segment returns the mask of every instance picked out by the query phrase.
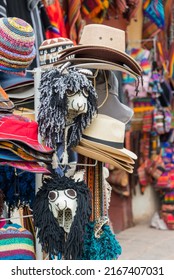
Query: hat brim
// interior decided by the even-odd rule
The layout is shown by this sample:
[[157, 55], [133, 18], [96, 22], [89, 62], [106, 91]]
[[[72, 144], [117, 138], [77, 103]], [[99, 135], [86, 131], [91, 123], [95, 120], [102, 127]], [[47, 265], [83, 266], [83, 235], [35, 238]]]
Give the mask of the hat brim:
[[22, 136], [18, 135], [17, 134], [14, 138], [14, 136], [7, 133], [4, 133], [4, 135], [1, 131], [0, 134], [0, 141], [2, 141], [7, 140], [5, 141], [11, 140], [16, 142], [17, 141], [19, 143], [23, 143], [27, 145], [33, 149], [40, 152], [45, 153], [53, 153], [54, 151], [54, 150], [48, 147], [43, 145], [38, 142], [36, 144], [36, 141], [32, 140], [34, 141], [29, 140], [26, 138]]
[[93, 149], [87, 148], [89, 147], [85, 147], [78, 145], [72, 149], [79, 154], [84, 156], [101, 162], [110, 164], [116, 167], [117, 168], [127, 171], [129, 173], [133, 173], [133, 171], [134, 167], [129, 164], [125, 165], [125, 164], [123, 165], [118, 161], [115, 159], [111, 157], [107, 156], [101, 152], [97, 151]]
[[[100, 139], [89, 137], [85, 135], [82, 135], [81, 142], [87, 143], [87, 144], [95, 147], [101, 150], [102, 151], [107, 152], [110, 156], [114, 154], [117, 156], [117, 155], [121, 155], [126, 156], [135, 160], [137, 159], [137, 155], [125, 148], [118, 149], [118, 148], [111, 147], [111, 146], [100, 143]], [[89, 139], [84, 138], [84, 137], [88, 137]]]
[[32, 157], [37, 159], [37, 161], [42, 162], [52, 162], [52, 154], [44, 154], [38, 151], [36, 151], [26, 145], [26, 144], [18, 142], [7, 140], [0, 140], [0, 145], [2, 145], [6, 147], [8, 147], [12, 150], [17, 150], [19, 149], [26, 153], [27, 155], [32, 156]]
[[111, 157], [122, 162], [122, 163], [126, 162], [127, 165], [127, 163], [131, 164], [135, 164], [135, 161], [130, 157], [126, 155], [118, 154], [107, 153], [107, 152], [100, 149], [91, 144], [90, 144], [84, 139], [82, 139], [82, 142], [81, 140], [79, 145], [84, 146], [82, 147], [92, 148], [92, 149], [97, 151], [101, 153], [101, 152], [107, 156]]
[[122, 66], [125, 65], [131, 69], [136, 73], [141, 76], [142, 72], [142, 70], [139, 64], [131, 56], [124, 52], [110, 48], [101, 46], [82, 45], [78, 45], [78, 46], [71, 47], [59, 53], [60, 55], [59, 60], [63, 59], [70, 56], [74, 55], [78, 58], [82, 57], [86, 57], [104, 60], [122, 65]]
[[23, 88], [23, 86], [16, 88], [15, 88], [8, 90], [8, 96], [12, 99], [24, 99], [34, 97], [34, 87], [31, 83], [31, 85], [27, 85], [26, 87], [26, 84]]
[[2, 161], [0, 161], [0, 165], [6, 165], [23, 170], [29, 172], [41, 174], [50, 174], [50, 171], [46, 168], [40, 165], [38, 164], [40, 163], [33, 162], [29, 162], [23, 161], [19, 162], [11, 161], [8, 162], [4, 160]]
[[130, 69], [127, 67], [120, 65], [116, 63], [109, 62], [104, 60], [92, 58], [88, 58], [69, 58], [57, 61], [58, 62], [54, 63], [54, 66], [58, 66], [66, 63], [69, 62], [73, 65], [68, 67], [69, 68], [73, 67], [82, 68], [97, 69], [108, 70], [119, 71], [130, 75], [131, 76], [135, 79], [137, 79], [138, 75]]
[[23, 87], [29, 85], [34, 85], [34, 79], [32, 75], [33, 74], [27, 73], [26, 76], [18, 76], [13, 74], [7, 73], [0, 71], [0, 75], [1, 87], [5, 90], [7, 91], [11, 89], [17, 88], [22, 86]]
[[22, 149], [18, 148], [15, 150], [10, 147], [9, 147], [2, 145], [2, 142], [0, 142], [0, 150], [3, 149], [5, 151], [9, 151], [13, 154], [21, 158], [19, 159], [20, 161], [23, 160], [34, 162], [38, 162], [39, 160], [24, 152]]

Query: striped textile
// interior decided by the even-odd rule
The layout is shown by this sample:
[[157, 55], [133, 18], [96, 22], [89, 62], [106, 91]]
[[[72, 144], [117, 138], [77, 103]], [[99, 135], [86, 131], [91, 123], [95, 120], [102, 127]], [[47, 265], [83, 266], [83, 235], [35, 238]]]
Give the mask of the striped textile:
[[34, 246], [33, 236], [29, 231], [17, 224], [6, 224], [4, 227], [0, 228], [0, 260], [34, 260], [36, 259], [35, 255]]

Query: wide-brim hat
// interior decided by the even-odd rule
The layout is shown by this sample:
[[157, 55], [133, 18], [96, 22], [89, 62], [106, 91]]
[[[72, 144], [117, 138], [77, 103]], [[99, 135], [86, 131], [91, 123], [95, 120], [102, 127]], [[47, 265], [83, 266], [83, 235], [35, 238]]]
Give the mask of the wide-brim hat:
[[135, 73], [140, 76], [142, 75], [142, 70], [139, 64], [131, 56], [126, 53], [125, 48], [125, 31], [116, 28], [101, 24], [89, 24], [84, 26], [79, 43], [79, 44], [71, 48], [69, 48], [61, 52], [62, 54], [58, 59], [63, 59], [75, 55], [76, 58], [92, 58], [104, 60], [110, 62], [119, 64], [123, 66], [129, 67]]
[[23, 143], [18, 141], [4, 140], [0, 140], [0, 147], [8, 149], [18, 154], [22, 157], [23, 155], [23, 159], [33, 158], [36, 159], [32, 161], [35, 161], [49, 163], [53, 162], [52, 161], [52, 156], [54, 156], [50, 153], [44, 153], [37, 151], [34, 149], [33, 149], [27, 145]]
[[22, 149], [18, 148], [16, 149], [12, 149], [12, 144], [8, 146], [9, 145], [4, 145], [4, 142], [0, 142], [0, 158], [3, 159], [1, 158], [7, 159], [7, 155], [8, 157], [11, 156], [16, 158], [10, 159], [11, 160], [20, 160], [18, 161], [24, 160], [34, 162], [38, 162], [39, 160], [29, 154], [25, 153]]
[[124, 149], [125, 131], [125, 124], [118, 120], [103, 114], [98, 114], [93, 120], [91, 124], [84, 130], [82, 136], [81, 140], [83, 143], [85, 139], [89, 145], [94, 145], [92, 146], [96, 147], [102, 151], [104, 151], [111, 155], [115, 154], [115, 155], [119, 154], [120, 155], [127, 156], [133, 159], [137, 159], [137, 155], [135, 154], [131, 151], [125, 148]]
[[0, 112], [12, 112], [15, 106], [13, 102], [9, 99], [9, 97], [2, 87], [0, 85]]
[[30, 99], [34, 101], [34, 95], [35, 91], [34, 90], [34, 86], [32, 85], [27, 85], [27, 86], [16, 88], [9, 90], [8, 91], [8, 96], [9, 96], [12, 101], [13, 99], [14, 104], [18, 103], [19, 100], [19, 104], [21, 100], [25, 102], [25, 101], [30, 100]]
[[90, 58], [86, 57], [88, 58], [81, 57], [83, 58], [69, 58], [69, 57], [67, 58], [58, 60], [55, 64], [54, 62], [54, 66], [58, 66], [58, 67], [68, 62], [72, 65], [69, 66], [69, 68], [72, 67], [81, 68], [86, 69], [84, 68], [91, 69], [95, 69], [108, 70], [119, 71], [128, 74], [134, 78], [135, 79], [136, 79], [140, 76], [138, 74], [133, 71], [129, 68], [121, 65], [117, 63], [107, 61], [103, 59]]
[[85, 147], [80, 145], [78, 145], [72, 149], [79, 154], [84, 156], [101, 162], [110, 164], [116, 167], [117, 168], [127, 171], [129, 173], [133, 173], [133, 165], [132, 167], [129, 163], [125, 164], [125, 163], [123, 164], [118, 160], [110, 156], [96, 150], [92, 148]]
[[17, 75], [26, 75], [25, 71], [32, 62], [36, 55], [36, 52], [34, 44], [35, 42], [35, 37], [34, 32], [32, 26], [25, 21], [19, 18], [15, 17], [2, 17], [0, 20], [0, 70], [5, 72], [14, 73]]
[[126, 68], [131, 69], [132, 72], [136, 75], [141, 76], [142, 69], [141, 68], [136, 61], [131, 58], [132, 57], [128, 55], [124, 53], [124, 55], [122, 52], [116, 51], [113, 49], [101, 46], [80, 46], [78, 47], [76, 46], [65, 50], [61, 56], [60, 55], [59, 60], [64, 59], [73, 55], [77, 58], [87, 58], [104, 60], [108, 62], [109, 63], [114, 63], [120, 65], [123, 69]]
[[25, 86], [33, 85], [34, 87], [34, 78], [32, 74], [30, 73], [28, 73], [24, 76], [18, 76], [13, 74], [7, 73], [0, 71], [0, 83], [2, 88], [9, 94], [9, 91], [13, 89], [22, 88], [23, 88], [24, 90]]
[[90, 144], [84, 139], [82, 139], [79, 144], [81, 146], [89, 148], [101, 153], [105, 155], [113, 158], [117, 160], [118, 161], [120, 161], [124, 166], [124, 163], [129, 164], [135, 164], [135, 161], [129, 156], [117, 153], [118, 154], [110, 153], [109, 153], [98, 148], [93, 145], [93, 143], [90, 143]]
[[21, 143], [20, 142], [25, 144], [37, 151], [44, 153], [52, 153], [55, 151], [54, 150], [38, 142], [38, 123], [27, 118], [20, 116], [12, 114], [7, 114], [9, 115], [0, 115], [0, 140], [10, 140]]

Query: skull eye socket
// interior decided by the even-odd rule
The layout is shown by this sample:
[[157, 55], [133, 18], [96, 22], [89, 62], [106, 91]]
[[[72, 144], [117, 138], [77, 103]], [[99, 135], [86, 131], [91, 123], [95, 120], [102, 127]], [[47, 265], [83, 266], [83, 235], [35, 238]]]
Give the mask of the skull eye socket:
[[48, 195], [49, 200], [53, 202], [54, 201], [57, 199], [58, 195], [59, 194], [55, 191], [50, 191]]
[[72, 199], [75, 199], [77, 196], [77, 194], [75, 190], [71, 189], [69, 189], [65, 190], [65, 192], [66, 196]]

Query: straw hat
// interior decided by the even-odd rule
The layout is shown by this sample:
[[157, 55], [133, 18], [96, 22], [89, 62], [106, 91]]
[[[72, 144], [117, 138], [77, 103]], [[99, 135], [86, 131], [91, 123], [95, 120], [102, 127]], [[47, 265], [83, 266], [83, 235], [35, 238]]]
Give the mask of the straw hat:
[[89, 158], [94, 159], [101, 162], [110, 164], [114, 166], [119, 169], [127, 171], [129, 173], [133, 173], [133, 166], [130, 165], [132, 164], [127, 163], [127, 164], [112, 157], [108, 154], [102, 152], [104, 151], [101, 151], [97, 150], [92, 148], [94, 147], [88, 148], [90, 147], [84, 146], [79, 145], [72, 149], [79, 154]]
[[86, 143], [101, 150], [102, 151], [109, 153], [108, 154], [117, 156], [118, 155], [126, 156], [133, 159], [137, 159], [137, 155], [132, 152], [125, 148], [124, 149], [125, 131], [125, 124], [118, 120], [103, 114], [98, 114], [97, 116], [90, 125], [90, 126], [85, 129], [82, 136], [81, 142], [85, 144]]

